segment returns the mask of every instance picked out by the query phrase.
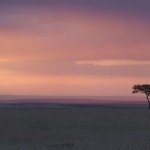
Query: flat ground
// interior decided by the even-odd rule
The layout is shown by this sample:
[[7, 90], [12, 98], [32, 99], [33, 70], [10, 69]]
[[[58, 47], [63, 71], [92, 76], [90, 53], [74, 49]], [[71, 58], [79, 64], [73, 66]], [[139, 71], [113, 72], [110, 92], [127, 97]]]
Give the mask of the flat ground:
[[123, 150], [150, 150], [150, 110], [146, 109], [120, 109], [98, 108], [63, 108], [59, 109], [29, 108], [22, 109], [16, 108], [0, 108], [0, 150], [69, 150]]

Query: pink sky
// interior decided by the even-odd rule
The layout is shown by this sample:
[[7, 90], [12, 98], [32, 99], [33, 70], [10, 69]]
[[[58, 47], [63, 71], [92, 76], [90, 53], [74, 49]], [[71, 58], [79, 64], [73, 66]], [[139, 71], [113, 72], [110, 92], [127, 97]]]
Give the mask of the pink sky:
[[4, 0], [0, 0], [0, 71], [0, 94], [20, 94], [64, 96], [84, 96], [92, 96], [131, 95], [133, 84], [139, 84], [150, 83], [150, 38], [150, 20], [148, 16], [149, 12], [147, 6], [144, 2], [150, 3], [145, 0], [141, 4], [137, 3], [132, 4], [127, 0], [126, 6], [123, 2], [118, 5], [114, 0], [114, 5], [108, 5], [112, 2], [108, 0], [105, 3], [95, 0], [93, 2], [89, 0], [85, 5], [83, 0], [70, 3], [66, 0], [62, 3], [51, 1], [37, 1], [36, 5], [32, 5], [36, 2], [32, 0], [33, 3], [23, 0], [23, 5], [16, 0], [14, 4], [9, 0], [7, 4]]

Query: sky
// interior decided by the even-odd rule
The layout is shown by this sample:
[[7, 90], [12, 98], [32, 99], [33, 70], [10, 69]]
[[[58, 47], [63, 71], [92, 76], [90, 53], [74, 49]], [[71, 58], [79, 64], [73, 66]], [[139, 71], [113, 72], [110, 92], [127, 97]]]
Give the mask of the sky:
[[129, 96], [132, 92], [132, 86], [135, 84], [150, 84], [150, 8], [150, 0], [73, 0], [0, 0], [0, 94], [27, 95], [39, 95], [62, 96]]

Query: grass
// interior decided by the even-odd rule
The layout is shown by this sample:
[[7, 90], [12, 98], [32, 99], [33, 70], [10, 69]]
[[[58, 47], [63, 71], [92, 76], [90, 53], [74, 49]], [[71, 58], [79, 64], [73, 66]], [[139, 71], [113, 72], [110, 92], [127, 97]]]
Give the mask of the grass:
[[0, 150], [61, 150], [59, 149], [65, 150], [69, 149], [76, 150], [149, 150], [150, 146], [150, 110], [138, 109], [120, 109], [98, 108], [73, 108], [59, 109], [29, 108], [23, 109], [15, 108], [0, 108]]

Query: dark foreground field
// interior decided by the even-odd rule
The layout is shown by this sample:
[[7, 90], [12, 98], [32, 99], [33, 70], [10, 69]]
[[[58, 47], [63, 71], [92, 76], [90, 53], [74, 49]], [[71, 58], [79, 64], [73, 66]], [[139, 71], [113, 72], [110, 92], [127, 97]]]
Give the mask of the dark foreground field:
[[122, 109], [100, 108], [71, 108], [52, 109], [40, 108], [26, 108], [22, 109], [16, 108], [0, 108], [0, 150], [69, 150], [123, 150], [150, 150], [150, 110], [138, 109]]

